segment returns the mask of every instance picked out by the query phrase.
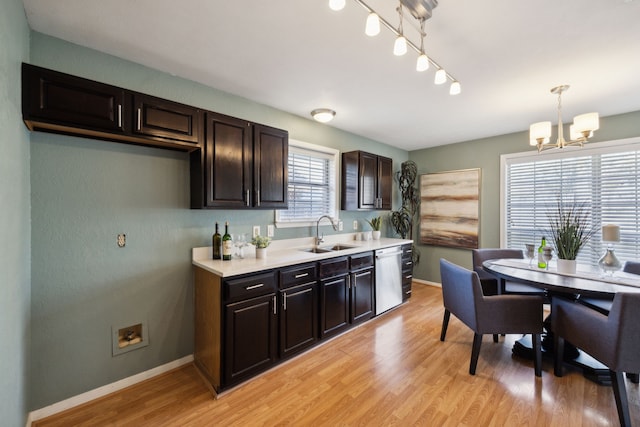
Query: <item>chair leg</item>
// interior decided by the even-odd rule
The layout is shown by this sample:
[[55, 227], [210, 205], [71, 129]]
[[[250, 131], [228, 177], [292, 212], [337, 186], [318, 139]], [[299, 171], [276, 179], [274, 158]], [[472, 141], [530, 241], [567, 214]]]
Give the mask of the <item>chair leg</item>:
[[471, 375], [475, 375], [476, 368], [479, 356], [482, 340], [482, 334], [474, 333], [474, 337], [469, 372]]
[[447, 309], [445, 309], [444, 314], [441, 332], [440, 341], [445, 341], [445, 338], [447, 330], [450, 317], [450, 311]]
[[560, 337], [557, 333], [554, 336], [554, 375], [557, 377], [562, 377], [563, 373], [563, 368], [564, 346], [564, 338]]
[[498, 343], [499, 341], [499, 334], [493, 334], [493, 341], [494, 343]]
[[630, 416], [629, 412], [627, 396], [623, 373], [621, 372], [610, 371], [615, 400], [621, 427], [631, 426]]
[[532, 334], [533, 347], [534, 351], [534, 367], [536, 377], [541, 377], [542, 356], [541, 345], [541, 334]]

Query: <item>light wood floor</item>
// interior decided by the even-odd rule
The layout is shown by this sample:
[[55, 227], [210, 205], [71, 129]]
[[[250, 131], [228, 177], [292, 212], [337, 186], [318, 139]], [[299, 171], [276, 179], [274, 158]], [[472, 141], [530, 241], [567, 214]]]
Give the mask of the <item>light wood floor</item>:
[[[275, 368], [214, 400], [193, 366], [189, 365], [85, 405], [34, 423], [38, 426], [215, 426], [284, 425], [307, 426], [382, 426], [387, 425], [466, 426], [605, 426], [618, 424], [612, 389], [589, 381], [576, 371], [567, 370], [563, 378], [554, 378], [551, 360], [545, 360], [542, 378], [535, 378], [531, 362], [512, 356], [511, 347], [517, 336], [510, 335], [495, 345], [489, 335], [484, 339], [476, 376], [467, 374], [473, 333], [452, 316], [446, 343], [438, 341], [443, 311], [440, 289], [415, 283], [413, 297], [408, 303], [288, 362]], [[638, 385], [627, 382], [632, 422], [640, 426], [640, 411]]]

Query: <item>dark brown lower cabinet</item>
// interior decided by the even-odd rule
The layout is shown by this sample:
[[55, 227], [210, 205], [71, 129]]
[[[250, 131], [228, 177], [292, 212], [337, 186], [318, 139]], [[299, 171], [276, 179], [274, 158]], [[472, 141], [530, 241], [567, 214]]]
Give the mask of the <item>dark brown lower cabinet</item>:
[[349, 324], [349, 289], [348, 285], [349, 277], [347, 273], [342, 275], [320, 281], [321, 293], [321, 336], [324, 337], [334, 335], [348, 328]]
[[224, 384], [232, 384], [263, 371], [276, 362], [277, 354], [277, 314], [275, 304], [275, 293], [225, 305], [225, 317]]
[[318, 340], [318, 288], [316, 280], [286, 289], [280, 291], [280, 295], [281, 307], [279, 319], [280, 323], [280, 354], [283, 358], [297, 353], [315, 344]]
[[350, 288], [351, 298], [351, 315], [350, 320], [353, 325], [368, 320], [374, 316], [374, 272], [373, 268], [368, 268], [363, 270], [351, 273], [351, 284]]

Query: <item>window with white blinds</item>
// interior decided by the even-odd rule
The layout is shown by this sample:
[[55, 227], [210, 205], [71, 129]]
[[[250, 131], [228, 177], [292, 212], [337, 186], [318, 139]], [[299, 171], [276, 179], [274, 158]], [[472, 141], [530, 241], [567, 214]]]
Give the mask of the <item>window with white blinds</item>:
[[615, 245], [615, 253], [621, 261], [640, 259], [640, 137], [626, 140], [586, 145], [583, 149], [552, 150], [541, 154], [535, 152], [501, 156], [502, 171], [501, 241], [503, 247], [523, 249], [525, 243], [539, 244], [542, 236], [547, 237], [548, 244], [553, 245], [550, 239], [548, 214], [557, 209], [558, 201], [566, 205], [582, 205], [590, 211], [591, 225], [596, 231], [587, 245], [580, 251], [577, 259], [579, 263], [596, 265], [606, 248], [606, 244], [602, 242], [601, 226], [607, 224], [620, 225], [620, 242]]
[[328, 215], [336, 219], [338, 218], [337, 203], [337, 186], [336, 167], [338, 151], [326, 147], [290, 140], [288, 166], [289, 177], [288, 182], [288, 210], [276, 210], [276, 223], [280, 226], [302, 226], [313, 222], [323, 215]]

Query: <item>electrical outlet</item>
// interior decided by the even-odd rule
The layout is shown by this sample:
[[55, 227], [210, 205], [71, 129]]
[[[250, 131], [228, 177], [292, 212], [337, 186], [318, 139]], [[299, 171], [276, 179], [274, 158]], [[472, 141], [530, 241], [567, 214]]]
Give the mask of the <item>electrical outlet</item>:
[[343, 221], [339, 221], [338, 224], [338, 231], [343, 231]]
[[267, 237], [274, 237], [274, 225], [270, 224], [268, 225], [267, 226]]
[[353, 230], [358, 230], [358, 222], [359, 221], [355, 220], [353, 222]]
[[260, 226], [258, 225], [254, 225], [253, 227], [253, 231], [252, 236], [255, 237], [261, 234]]
[[118, 234], [117, 239], [117, 244], [119, 248], [125, 247], [126, 243], [126, 235], [124, 234]]

